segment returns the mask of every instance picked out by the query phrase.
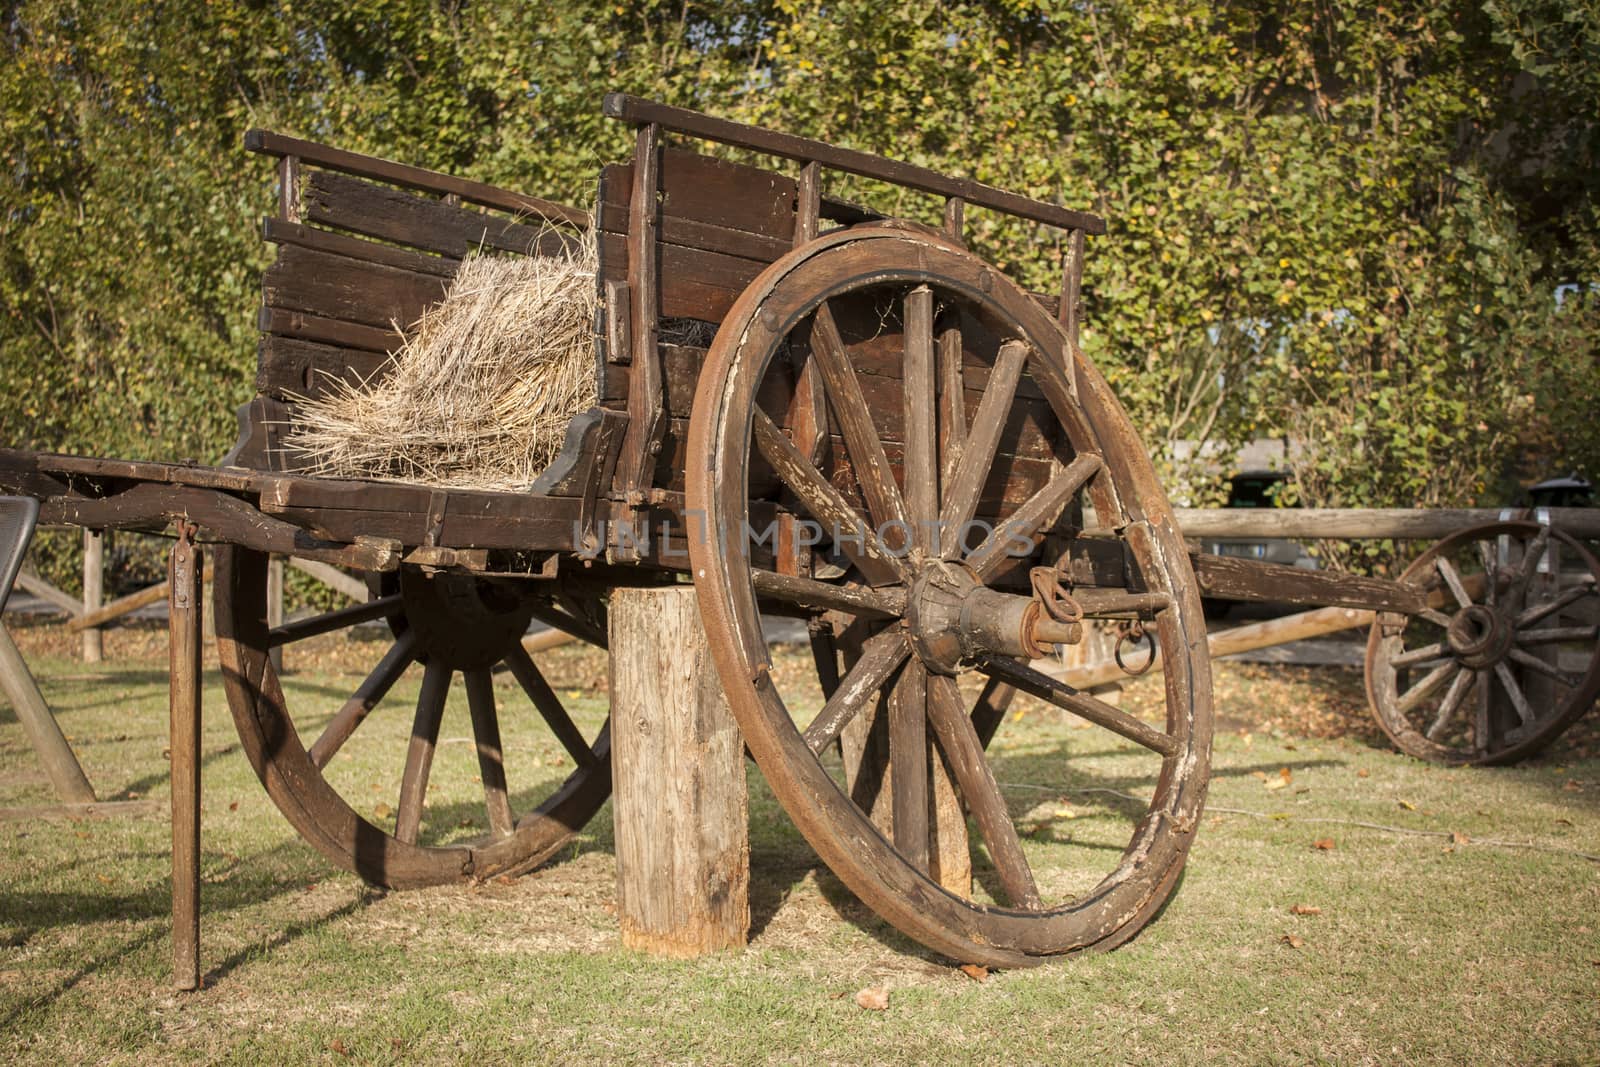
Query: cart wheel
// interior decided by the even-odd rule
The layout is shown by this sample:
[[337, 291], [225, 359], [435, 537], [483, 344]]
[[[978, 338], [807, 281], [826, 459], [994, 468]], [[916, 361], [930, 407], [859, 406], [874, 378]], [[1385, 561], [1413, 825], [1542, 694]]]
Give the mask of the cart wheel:
[[[553, 855], [611, 794], [608, 729], [586, 741], [519, 641], [531, 618], [539, 617], [592, 643], [604, 644], [604, 623], [565, 614], [527, 595], [520, 586], [402, 568], [371, 602], [269, 632], [265, 613], [266, 555], [227, 545], [216, 552], [216, 627], [227, 695], [244, 751], [276, 805], [303, 836], [336, 864], [375, 884], [403, 888], [525, 872]], [[291, 710], [267, 653], [278, 642], [386, 618], [394, 638], [370, 674], [340, 706], [317, 702]], [[505, 756], [491, 671], [500, 663], [508, 667], [545, 725], [566, 752], [570, 772], [555, 771], [526, 798], [509, 791]], [[428, 811], [429, 779], [449, 690], [458, 672], [465, 690], [477, 759], [459, 771], [482, 779], [483, 807]], [[423, 677], [408, 744], [390, 733], [391, 755], [377, 782], [370, 762], [344, 769], [345, 752], [387, 743], [366, 723], [398, 712], [379, 703], [411, 664], [423, 664]], [[518, 819], [513, 813], [513, 798], [532, 809]], [[390, 791], [399, 779], [398, 799]]]
[[1599, 594], [1600, 563], [1569, 536], [1532, 522], [1497, 522], [1461, 531], [1436, 544], [1409, 566], [1400, 579], [1429, 592], [1431, 608], [1416, 616], [1381, 614], [1371, 629], [1366, 658], [1366, 682], [1370, 705], [1383, 729], [1403, 752], [1421, 759], [1452, 764], [1508, 764], [1538, 751], [1593, 705], [1600, 688]]
[[[1008, 967], [1127, 940], [1157, 912], [1173, 890], [1188, 852], [1208, 781], [1212, 719], [1204, 624], [1184, 546], [1139, 440], [1100, 376], [1070, 348], [1053, 319], [1023, 291], [959, 246], [921, 232], [880, 227], [845, 231], [812, 242], [774, 264], [743, 293], [719, 331], [699, 380], [686, 462], [689, 515], [704, 515], [706, 536], [690, 538], [692, 568], [712, 649], [735, 716], [772, 790], [820, 856], [858, 897], [909, 936], [957, 959]], [[1030, 668], [1041, 643], [1068, 640], [1067, 623], [1041, 617], [1030, 587], [1030, 563], [1053, 563], [1081, 531], [1140, 592], [1101, 589], [1077, 599], [1089, 616], [1144, 612], [1165, 664], [1165, 722], [1151, 724]], [[989, 746], [1015, 688], [1072, 714], [1051, 716], [1041, 759], [1060, 760], [1071, 722], [1104, 728], [1096, 747], [1129, 761], [1129, 788], [1152, 796], [1105, 812], [1117, 828], [1072, 854], [1091, 870], [1033, 869], [1044, 846], [1017, 825], [1045, 794], [1052, 809], [1072, 783], [1063, 760], [1044, 789], [1007, 780], [1008, 756]], [[820, 688], [772, 669], [762, 615], [806, 615], [812, 628], [838, 634], [844, 677], [829, 652], [818, 657]], [[951, 780], [984, 848], [968, 851], [981, 889], [941, 886], [937, 794]], [[883, 754], [851, 774], [834, 757], [835, 741], [868, 723], [866, 746]], [[783, 561], [784, 548], [820, 532], [810, 567]]]

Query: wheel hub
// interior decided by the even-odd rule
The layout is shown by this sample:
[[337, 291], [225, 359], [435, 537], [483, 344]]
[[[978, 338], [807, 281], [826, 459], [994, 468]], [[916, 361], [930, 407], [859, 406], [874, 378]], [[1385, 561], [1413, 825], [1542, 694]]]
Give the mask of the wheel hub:
[[401, 570], [400, 583], [406, 626], [417, 633], [419, 655], [426, 660], [437, 656], [448, 666], [457, 671], [485, 669], [502, 660], [509, 648], [525, 634], [536, 606], [533, 600], [502, 583], [492, 582], [466, 575], [427, 572], [409, 567]]
[[1031, 659], [1049, 655], [1051, 645], [1076, 639], [1072, 632], [1046, 616], [1038, 599], [999, 592], [985, 587], [964, 564], [936, 561], [923, 565], [912, 582], [905, 618], [914, 651], [930, 671], [953, 676], [971, 668], [974, 662], [989, 654]]
[[1453, 618], [1446, 632], [1446, 644], [1459, 661], [1466, 666], [1475, 669], [1487, 668], [1504, 658], [1512, 643], [1512, 627], [1494, 611], [1482, 605], [1475, 604], [1463, 609]]

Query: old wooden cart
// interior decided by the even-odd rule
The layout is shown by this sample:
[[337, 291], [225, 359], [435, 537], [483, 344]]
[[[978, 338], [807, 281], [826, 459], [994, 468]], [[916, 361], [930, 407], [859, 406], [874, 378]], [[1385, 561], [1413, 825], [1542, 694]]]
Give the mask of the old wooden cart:
[[[1428, 709], [1431, 745], [1466, 744], [1464, 759], [1509, 755], [1539, 742], [1594, 700], [1600, 669], [1571, 674], [1529, 650], [1572, 638], [1560, 618], [1592, 593], [1597, 564], [1571, 544], [1590, 581], [1530, 602], [1548, 530], [1514, 523], [1475, 536], [1487, 549], [1464, 574], [1441, 549], [1422, 577], [1397, 583], [1296, 572], [1189, 554], [1136, 431], [1076, 344], [1085, 236], [1104, 233], [1102, 219], [886, 159], [617, 95], [604, 108], [637, 132], [632, 163], [603, 169], [595, 214], [603, 303], [594, 370], [602, 403], [573, 421], [562, 456], [527, 492], [478, 492], [305, 477], [281, 439], [298, 402], [340, 377], [381, 375], [399, 323], [413, 323], [473, 250], [544, 255], [554, 238], [541, 225], [585, 229], [590, 212], [265, 132], [247, 145], [280, 161], [282, 210], [264, 226], [279, 255], [265, 276], [257, 398], [242, 411], [239, 444], [217, 468], [3, 452], [0, 485], [41, 500], [44, 520], [100, 527], [178, 528], [182, 589], [197, 588], [191, 538], [216, 542], [216, 627], [230, 705], [246, 754], [284, 816], [333, 862], [379, 884], [411, 886], [525, 870], [552, 856], [610, 792], [607, 731], [584, 736], [519, 640], [534, 618], [603, 645], [610, 589], [693, 580], [728, 701], [771, 788], [818, 854], [861, 899], [910, 936], [958, 959], [1010, 966], [1122, 943], [1152, 918], [1173, 891], [1194, 837], [1209, 775], [1213, 707], [1200, 592], [1381, 609], [1376, 694], [1402, 720]], [[1100, 876], [1072, 883], [1036, 879], [986, 751], [1020, 690], [1130, 741], [1148, 756], [1147, 799]], [[1137, 620], [1164, 665], [1164, 720], [1148, 722], [1035, 669], [1029, 661], [1078, 636], [1084, 618]], [[412, 663], [426, 665], [393, 821], [365, 818], [324, 772]], [[381, 619], [393, 637], [377, 665], [314, 737], [300, 732], [320, 711], [292, 706], [272, 666], [276, 645]], [[474, 842], [441, 844], [428, 829], [428, 783], [446, 695], [459, 674], [471, 712], [489, 833]], [[504, 664], [574, 765], [529, 811], [513, 812], [489, 671]], [[1030, 294], [964, 245], [968, 208], [1012, 214], [1058, 234], [1065, 270], [1059, 295]], [[367, 575], [370, 602], [274, 628], [265, 611], [269, 552], [324, 560]], [[945, 200], [942, 229], [886, 218], [826, 195], [829, 172], [861, 175]], [[766, 628], [779, 616], [805, 621], [816, 675], [798, 689], [772, 670]], [[793, 176], [711, 158], [667, 141], [670, 134], [715, 141], [794, 164]], [[969, 859], [965, 809], [994, 870], [983, 893], [950, 873]], [[661, 341], [664, 322], [714, 325], [710, 348]], [[1558, 691], [1552, 711], [1533, 709], [1517, 672], [1534, 669]]]

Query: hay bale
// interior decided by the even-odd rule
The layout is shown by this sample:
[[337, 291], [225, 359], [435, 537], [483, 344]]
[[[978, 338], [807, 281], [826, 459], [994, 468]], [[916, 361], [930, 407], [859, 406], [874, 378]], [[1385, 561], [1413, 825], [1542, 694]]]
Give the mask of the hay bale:
[[571, 243], [568, 256], [480, 256], [464, 260], [444, 299], [424, 313], [412, 335], [391, 358], [380, 380], [352, 385], [340, 380], [319, 398], [298, 400], [296, 416], [284, 443], [313, 474], [327, 477], [414, 482], [440, 486], [502, 490], [525, 489], [559, 452], [571, 418], [596, 403], [594, 326], [597, 302], [593, 240]]

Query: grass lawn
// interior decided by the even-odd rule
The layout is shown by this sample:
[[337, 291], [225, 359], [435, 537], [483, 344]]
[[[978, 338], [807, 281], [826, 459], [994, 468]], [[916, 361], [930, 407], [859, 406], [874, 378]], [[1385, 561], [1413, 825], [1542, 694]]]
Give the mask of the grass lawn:
[[[239, 751], [214, 661], [205, 675], [202, 992], [170, 992], [165, 653], [160, 630], [110, 633], [107, 663], [88, 667], [68, 655], [76, 639], [40, 626], [16, 634], [101, 798], [156, 800], [153, 811], [105, 818], [0, 820], [0, 1058], [8, 1062], [387, 1062], [962, 1063], [1600, 1063], [1600, 846], [1600, 734], [1591, 715], [1537, 759], [1513, 768], [1456, 771], [1422, 764], [1388, 750], [1368, 719], [1356, 671], [1217, 666], [1218, 733], [1209, 805], [1181, 889], [1164, 914], [1123, 949], [976, 980], [900, 936], [856, 902], [816, 860], [751, 768], [753, 936], [748, 950], [687, 962], [642, 957], [619, 946], [609, 806], [557, 862], [518, 880], [386, 894], [330, 867], [277, 813]], [[996, 763], [1043, 887], [1095, 880], [1113, 865], [1103, 846], [1133, 796], [1149, 790], [1148, 766], [1099, 730], [1072, 731], [1070, 751], [1042, 744], [1036, 725], [1055, 712], [1021, 702], [1001, 735]], [[385, 705], [358, 737], [367, 746], [336, 768], [340, 790], [370, 814], [394, 804], [408, 714]], [[291, 649], [290, 699], [332, 712], [382, 650], [324, 642]], [[459, 692], [447, 712], [429, 810], [473, 811], [471, 730]], [[49, 804], [53, 797], [10, 707], [0, 702], [0, 808]], [[544, 661], [580, 724], [592, 728], [606, 713], [603, 657], [566, 649]], [[554, 744], [506, 723], [513, 790], [565, 772]], [[853, 994], [870, 985], [889, 990], [887, 1011], [862, 1011]], [[1130, 686], [1125, 707], [1148, 709], [1158, 681]], [[414, 669], [390, 698], [403, 709], [419, 683]], [[469, 818], [424, 830], [427, 835], [471, 834]]]

